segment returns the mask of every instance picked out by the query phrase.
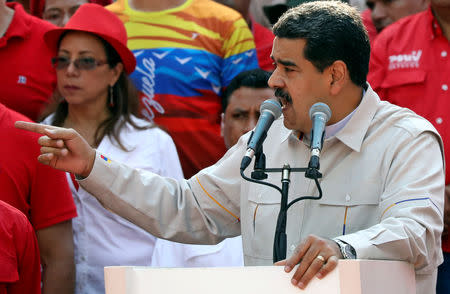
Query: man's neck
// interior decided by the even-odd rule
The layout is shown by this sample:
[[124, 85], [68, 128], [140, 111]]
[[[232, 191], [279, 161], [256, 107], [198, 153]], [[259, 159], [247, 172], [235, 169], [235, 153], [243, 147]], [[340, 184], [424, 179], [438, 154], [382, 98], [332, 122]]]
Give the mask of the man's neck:
[[140, 11], [151, 12], [155, 12], [162, 11], [177, 7], [185, 3], [188, 0], [166, 0], [162, 1], [158, 0], [128, 0], [128, 2], [131, 8]]
[[439, 24], [441, 28], [446, 39], [450, 41], [450, 8], [449, 6], [443, 7], [436, 7], [432, 6], [433, 13]]
[[351, 83], [350, 85], [342, 89], [340, 94], [330, 101], [330, 106], [333, 111], [333, 119], [331, 119], [329, 123], [330, 125], [338, 123], [356, 109], [362, 100], [363, 94], [363, 88], [355, 85]]
[[5, 5], [0, 5], [0, 37], [3, 37], [12, 21], [15, 11]]

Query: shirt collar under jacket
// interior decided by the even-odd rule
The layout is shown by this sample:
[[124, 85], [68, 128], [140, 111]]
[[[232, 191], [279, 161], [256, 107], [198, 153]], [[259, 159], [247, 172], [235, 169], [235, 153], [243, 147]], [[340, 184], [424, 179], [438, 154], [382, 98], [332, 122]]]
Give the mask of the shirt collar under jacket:
[[[362, 98], [361, 102], [355, 110], [345, 118], [332, 126], [326, 127], [326, 133], [328, 128], [332, 128], [338, 125], [339, 129], [335, 134], [326, 138], [325, 141], [336, 138], [355, 151], [359, 152], [361, 148], [365, 135], [374, 116], [377, 110], [380, 100], [376, 93], [372, 89], [368, 83], [367, 88]], [[281, 140], [284, 141], [291, 136], [298, 138], [298, 132], [284, 128], [283, 129], [284, 133]], [[309, 144], [310, 142], [305, 137], [304, 143]]]

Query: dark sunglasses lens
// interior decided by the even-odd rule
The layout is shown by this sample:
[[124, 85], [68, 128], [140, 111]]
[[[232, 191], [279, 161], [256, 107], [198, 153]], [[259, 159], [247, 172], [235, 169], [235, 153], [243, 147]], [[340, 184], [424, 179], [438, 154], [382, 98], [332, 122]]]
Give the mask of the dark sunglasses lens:
[[97, 64], [96, 65], [96, 60], [93, 58], [79, 58], [74, 62], [76, 67], [79, 69], [86, 70], [91, 70], [95, 68]]
[[63, 69], [67, 67], [70, 63], [70, 60], [68, 58], [62, 57], [55, 57], [51, 59], [52, 63], [52, 64], [55, 69]]

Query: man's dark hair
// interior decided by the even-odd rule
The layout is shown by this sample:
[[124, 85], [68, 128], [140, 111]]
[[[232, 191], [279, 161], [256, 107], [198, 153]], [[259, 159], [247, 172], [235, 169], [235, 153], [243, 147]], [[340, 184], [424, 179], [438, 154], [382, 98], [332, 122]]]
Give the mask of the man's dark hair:
[[[242, 87], [254, 88], [255, 89], [269, 88], [268, 81], [272, 73], [261, 69], [253, 69], [255, 70], [250, 70], [242, 72], [234, 77], [224, 92], [222, 96], [222, 109], [224, 113], [228, 105], [229, 100], [234, 91]], [[271, 97], [267, 97], [268, 99]]]
[[370, 53], [370, 44], [367, 32], [356, 9], [340, 1], [317, 1], [302, 4], [289, 10], [284, 14], [280, 18], [273, 28], [273, 32], [278, 38], [297, 39], [306, 39], [306, 44], [304, 50], [304, 57], [308, 60], [321, 72], [337, 60], [343, 61], [346, 65], [349, 71], [350, 77], [354, 84], [361, 86], [365, 86], [369, 63]]

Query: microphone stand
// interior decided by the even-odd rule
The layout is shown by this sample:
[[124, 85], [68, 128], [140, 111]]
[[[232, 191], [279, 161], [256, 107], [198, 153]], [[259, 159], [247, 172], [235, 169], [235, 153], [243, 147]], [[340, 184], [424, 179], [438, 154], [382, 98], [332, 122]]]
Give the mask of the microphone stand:
[[[322, 175], [319, 171], [319, 164], [314, 160], [310, 160], [307, 168], [291, 168], [288, 164], [284, 164], [282, 168], [265, 168], [265, 156], [261, 147], [255, 154], [255, 159], [254, 170], [251, 174], [251, 179], [244, 175], [244, 169], [241, 169], [240, 173], [243, 179], [252, 182], [268, 186], [273, 188], [280, 192], [281, 196], [280, 206], [275, 233], [273, 249], [273, 263], [277, 262], [286, 258], [287, 242], [286, 228], [287, 220], [287, 210], [295, 203], [299, 201], [308, 199], [317, 200], [322, 198], [322, 191], [318, 179], [322, 177]], [[319, 194], [318, 196], [307, 196], [299, 197], [288, 203], [288, 194], [290, 182], [290, 176], [291, 172], [304, 172], [306, 177], [315, 181]], [[281, 172], [281, 190], [277, 185], [262, 181], [268, 177], [267, 172]]]

